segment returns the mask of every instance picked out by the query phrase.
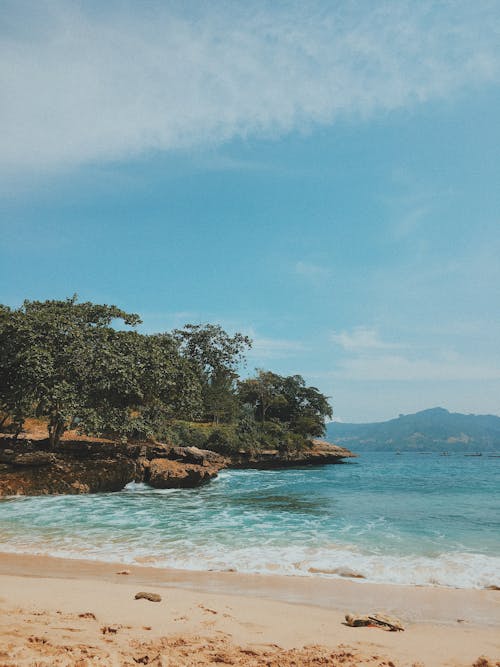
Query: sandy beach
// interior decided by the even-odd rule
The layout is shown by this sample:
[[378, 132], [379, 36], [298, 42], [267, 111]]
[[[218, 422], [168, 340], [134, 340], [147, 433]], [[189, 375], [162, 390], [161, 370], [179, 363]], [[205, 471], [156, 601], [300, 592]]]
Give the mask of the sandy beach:
[[[118, 564], [5, 554], [0, 556], [0, 662], [1, 666], [98, 665], [129, 665], [144, 664], [169, 666], [230, 664], [239, 665], [396, 665], [455, 666], [496, 664], [500, 659], [500, 593], [488, 591], [392, 586], [337, 580], [275, 576], [243, 575], [231, 572], [191, 572], [132, 566], [127, 575], [118, 574], [125, 566]], [[405, 627], [405, 632], [389, 632], [374, 628], [351, 628], [343, 624], [345, 612], [365, 614], [379, 610], [400, 617]], [[138, 591], [160, 593], [161, 602], [133, 599]], [[489, 661], [477, 662], [484, 655]]]

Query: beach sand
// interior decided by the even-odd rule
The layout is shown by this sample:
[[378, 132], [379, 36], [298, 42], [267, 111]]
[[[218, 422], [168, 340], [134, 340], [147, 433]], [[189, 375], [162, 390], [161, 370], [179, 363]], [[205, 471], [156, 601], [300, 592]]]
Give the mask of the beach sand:
[[[456, 590], [382, 585], [331, 579], [252, 575], [224, 572], [189, 572], [116, 564], [5, 554], [0, 556], [0, 666], [115, 666], [143, 664], [181, 667], [191, 665], [265, 665], [276, 667], [320, 665], [449, 666], [474, 665], [480, 656], [488, 656], [482, 666], [500, 664], [500, 591]], [[388, 632], [374, 628], [350, 628], [342, 623], [347, 612], [364, 614], [381, 610], [401, 618], [405, 632]], [[139, 590], [161, 594], [161, 602], [133, 599]], [[116, 574], [123, 569], [131, 570], [129, 575]]]

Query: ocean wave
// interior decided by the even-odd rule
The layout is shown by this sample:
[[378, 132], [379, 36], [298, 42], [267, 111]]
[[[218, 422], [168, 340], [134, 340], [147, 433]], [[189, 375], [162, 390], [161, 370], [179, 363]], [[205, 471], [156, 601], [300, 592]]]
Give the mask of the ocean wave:
[[1, 549], [13, 553], [24, 553], [74, 559], [82, 559], [197, 571], [235, 571], [247, 574], [267, 574], [293, 576], [353, 579], [364, 582], [404, 585], [481, 589], [500, 585], [500, 558], [477, 553], [444, 553], [433, 556], [400, 556], [363, 553], [354, 549], [333, 546], [327, 549], [315, 549], [295, 547], [272, 547], [225, 550], [214, 544], [198, 545], [187, 545], [183, 548], [166, 549], [161, 553], [146, 545], [121, 543], [116, 539], [101, 545], [85, 543], [67, 537], [57, 545], [41, 542], [28, 544], [25, 540], [4, 542]]

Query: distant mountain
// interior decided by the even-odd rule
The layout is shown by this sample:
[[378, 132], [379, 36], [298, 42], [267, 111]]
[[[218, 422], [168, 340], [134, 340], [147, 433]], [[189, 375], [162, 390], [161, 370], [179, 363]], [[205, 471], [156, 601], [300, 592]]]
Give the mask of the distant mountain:
[[452, 413], [445, 409], [437, 407], [408, 415], [401, 415], [397, 418], [385, 422], [354, 424], [333, 422], [327, 425], [327, 436], [330, 441], [348, 448], [354, 451], [387, 449], [391, 450], [440, 451], [452, 451], [456, 450], [468, 452], [500, 450], [500, 417], [492, 415], [479, 415]]

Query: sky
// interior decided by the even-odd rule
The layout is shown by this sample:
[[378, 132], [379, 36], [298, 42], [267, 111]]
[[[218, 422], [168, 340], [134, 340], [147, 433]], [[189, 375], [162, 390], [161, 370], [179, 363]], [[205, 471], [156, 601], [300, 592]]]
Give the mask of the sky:
[[456, 412], [500, 414], [500, 8], [498, 0], [396, 2], [347, 0], [335, 2], [193, 1], [0, 0], [0, 302], [17, 308], [24, 299], [64, 298], [75, 293], [83, 300], [112, 303], [143, 316], [142, 332], [163, 331], [189, 323], [212, 322], [254, 338], [245, 373], [263, 367], [284, 374], [299, 374], [330, 397], [336, 419], [347, 422], [377, 421], [439, 405]]

